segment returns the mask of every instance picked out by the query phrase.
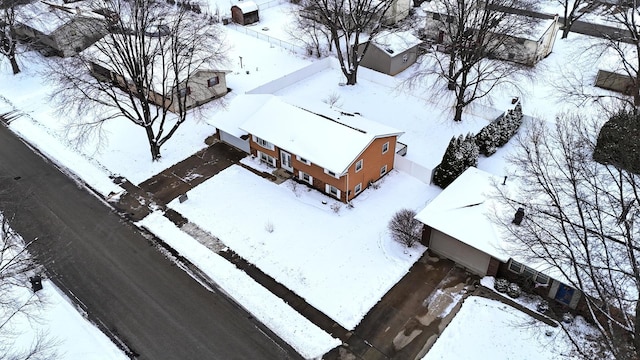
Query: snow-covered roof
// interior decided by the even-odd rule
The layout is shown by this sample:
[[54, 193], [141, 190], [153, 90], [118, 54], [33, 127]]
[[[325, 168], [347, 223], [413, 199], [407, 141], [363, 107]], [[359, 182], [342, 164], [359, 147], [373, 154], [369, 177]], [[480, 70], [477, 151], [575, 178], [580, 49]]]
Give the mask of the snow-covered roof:
[[[601, 53], [597, 63], [597, 67], [598, 69], [625, 75], [628, 75], [628, 70], [624, 68], [626, 67], [622, 60], [620, 54], [612, 48], [607, 48]], [[622, 43], [617, 44], [624, 53], [627, 59], [637, 59], [637, 55], [638, 56], [636, 47], [630, 44]]]
[[[517, 24], [513, 26], [509, 26], [509, 30], [513, 32], [508, 35], [530, 40], [538, 41], [544, 34], [558, 19], [542, 19], [515, 14], [505, 13], [505, 21], [512, 24]], [[521, 32], [517, 32], [517, 30], [521, 30]]]
[[254, 11], [258, 11], [258, 7], [256, 3], [252, 1], [242, 1], [235, 4], [233, 5], [239, 8], [242, 12], [244, 14], [246, 14]]
[[502, 261], [507, 261], [510, 257], [504, 250], [498, 231], [487, 216], [489, 210], [493, 208], [493, 204], [487, 194], [495, 183], [501, 180], [498, 177], [474, 167], [470, 167], [436, 197], [421, 211], [414, 217], [421, 222], [458, 240]]
[[[113, 50], [104, 50], [115, 48], [113, 44], [121, 44], [129, 42], [126, 38], [131, 35], [117, 34], [111, 34], [104, 37], [80, 53], [86, 59], [109, 70], [114, 69], [123, 69], [123, 65], [113, 64], [114, 60], [123, 63], [121, 58], [113, 55]], [[171, 56], [171, 51], [166, 51], [154, 50], [168, 45], [160, 43], [156, 37], [146, 37], [147, 44], [149, 44], [149, 53], [154, 53], [158, 55], [154, 57], [152, 86], [154, 91], [159, 92], [165, 87], [164, 91], [170, 92], [174, 84], [175, 76], [174, 72], [168, 67], [163, 68], [163, 64], [162, 57], [167, 58]], [[191, 77], [200, 72], [230, 73], [230, 70], [218, 70], [205, 67], [207, 65], [200, 65], [200, 67], [195, 69], [190, 69], [183, 67], [178, 75], [181, 84], [187, 78], [188, 70], [191, 70]], [[197, 54], [194, 53], [193, 64], [198, 64], [200, 59]], [[128, 75], [122, 70], [117, 70], [120, 75]], [[165, 60], [165, 64], [169, 64], [170, 60]], [[131, 39], [132, 43], [139, 40]]]
[[421, 40], [416, 37], [408, 31], [398, 32], [382, 31], [378, 34], [377, 34], [372, 42], [373, 45], [388, 53], [392, 57], [396, 56], [407, 50], [408, 50], [420, 44]]
[[421, 222], [495, 258], [503, 262], [513, 259], [558, 280], [566, 282], [566, 278], [556, 269], [551, 269], [548, 263], [542, 262], [533, 263], [525, 258], [509, 240], [504, 231], [496, 226], [490, 217], [498, 212], [507, 211], [493, 197], [496, 193], [495, 186], [508, 186], [511, 191], [517, 186], [514, 181], [507, 181], [505, 185], [504, 178], [478, 169], [471, 166], [414, 217]]
[[[517, 14], [508, 13], [504, 13], [504, 19], [501, 21], [506, 24], [516, 24], [513, 26], [508, 26], [511, 32], [509, 35], [516, 37], [532, 40], [539, 40], [545, 32], [556, 20], [552, 19], [545, 19], [535, 18]], [[443, 15], [448, 13], [448, 10], [443, 1], [433, 0], [423, 2], [420, 6], [421, 9], [426, 12], [439, 14]], [[514, 32], [518, 29], [522, 31], [520, 33]]]
[[237, 124], [240, 131], [257, 136], [281, 148], [306, 159], [317, 165], [339, 174], [345, 173], [350, 165], [368, 146], [376, 138], [402, 135], [402, 131], [364, 118], [357, 114], [352, 114], [333, 109], [324, 103], [305, 104], [304, 108], [289, 104], [274, 95], [241, 95], [234, 99], [228, 109], [228, 113], [218, 118], [210, 119], [209, 123], [235, 135], [243, 134], [232, 128]]
[[235, 93], [231, 93], [226, 97], [230, 104], [218, 112], [213, 116], [207, 119], [207, 123], [217, 128], [238, 138], [244, 135], [248, 135], [246, 131], [240, 129], [241, 124], [253, 115], [269, 100], [274, 96], [269, 94], [241, 95], [232, 95]]
[[17, 22], [24, 24], [44, 34], [50, 34], [76, 17], [89, 17], [99, 19], [103, 19], [103, 17], [92, 10], [92, 6], [90, 1], [81, 1], [70, 4], [66, 4], [61, 1], [52, 0], [50, 1], [36, 1], [21, 6], [19, 11], [16, 12], [16, 18]]

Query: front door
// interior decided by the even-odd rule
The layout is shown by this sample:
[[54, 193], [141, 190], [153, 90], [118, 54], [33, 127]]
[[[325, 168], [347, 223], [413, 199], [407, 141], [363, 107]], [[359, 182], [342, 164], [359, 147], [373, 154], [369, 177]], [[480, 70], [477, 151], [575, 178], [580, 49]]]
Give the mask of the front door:
[[293, 173], [293, 169], [291, 163], [291, 154], [288, 153], [280, 149], [280, 153], [281, 167], [286, 170]]
[[574, 291], [576, 291], [572, 288], [563, 284], [560, 284], [554, 299], [566, 305], [569, 305], [573, 297]]

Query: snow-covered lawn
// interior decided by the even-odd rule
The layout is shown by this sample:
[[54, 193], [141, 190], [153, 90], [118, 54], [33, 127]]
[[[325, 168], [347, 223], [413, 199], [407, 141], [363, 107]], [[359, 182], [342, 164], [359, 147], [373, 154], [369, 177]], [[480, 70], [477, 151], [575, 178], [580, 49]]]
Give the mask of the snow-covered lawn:
[[[406, 272], [425, 249], [418, 247], [409, 251], [391, 240], [386, 231], [386, 225], [392, 214], [401, 208], [420, 209], [440, 191], [398, 171], [390, 172], [377, 190], [368, 189], [353, 202], [353, 209], [342, 205], [338, 213], [332, 210], [333, 199], [289, 181], [278, 186], [238, 166], [233, 166], [191, 191], [187, 202], [169, 204], [203, 228], [220, 238], [225, 244], [348, 329], [354, 328], [366, 313]], [[34, 54], [23, 54], [23, 73], [14, 77], [2, 67], [0, 79], [0, 113], [16, 108], [27, 114], [11, 123], [11, 129], [104, 195], [121, 191], [107, 176], [114, 174], [122, 175], [137, 184], [205, 147], [204, 139], [216, 130], [201, 120], [213, 116], [236, 96], [309, 64], [315, 59], [306, 59], [264, 41], [225, 27], [226, 38], [230, 46], [227, 82], [232, 91], [218, 104], [214, 103], [186, 122], [162, 150], [162, 160], [152, 163], [142, 130], [124, 121], [106, 124], [104, 142], [92, 141], [75, 150], [65, 137], [65, 118], [53, 112], [46, 95], [52, 90], [39, 74], [39, 63], [33, 60]], [[339, 69], [333, 67], [276, 93], [294, 103], [325, 100], [335, 94], [339, 96], [338, 106], [406, 132], [399, 140], [409, 145], [407, 159], [431, 168], [439, 162], [451, 137], [470, 132], [475, 133], [502, 110], [478, 107], [460, 123], [453, 123], [446, 108], [435, 102], [426, 85], [411, 89], [401, 86], [401, 81], [411, 76], [411, 68], [394, 79], [381, 77], [361, 68], [357, 86], [339, 86], [342, 76]], [[215, 277], [229, 293], [301, 353], [314, 356], [336, 344], [312, 324], [304, 322], [272, 298], [268, 303], [282, 310], [269, 314], [259, 300], [269, 297], [261, 287], [208, 251], [203, 249], [190, 259], [203, 268], [215, 267]], [[557, 40], [553, 53], [536, 67], [533, 81], [521, 82], [524, 93], [495, 92], [494, 97], [497, 105], [514, 95], [522, 96], [524, 113], [553, 120], [557, 112], [577, 107], [564, 99], [552, 84], [572, 63], [572, 70], [594, 78], [598, 68], [590, 61], [575, 62], [589, 38], [571, 33], [569, 40]], [[474, 305], [474, 299], [457, 321], [462, 325], [471, 321], [476, 332], [466, 336], [461, 329], [443, 335], [433, 349], [477, 349], [501, 337], [501, 333], [473, 346], [437, 345], [451, 337], [464, 344], [458, 333], [474, 341], [484, 333], [477, 327], [494, 323], [480, 316], [515, 316], [495, 305]], [[291, 39], [285, 30], [291, 4], [283, 4], [263, 11], [264, 23], [249, 28], [282, 39]], [[156, 213], [142, 223], [167, 241], [182, 236]], [[479, 168], [495, 174], [503, 174], [509, 145], [489, 158], [481, 158]], [[191, 253], [200, 245], [187, 238], [188, 245], [180, 252]], [[533, 352], [519, 355], [538, 354], [539, 348], [526, 347]], [[92, 358], [84, 354], [72, 358]], [[220, 2], [227, 11], [230, 4]], [[592, 111], [591, 103], [582, 107]], [[546, 335], [535, 336], [544, 340]]]
[[[312, 305], [348, 329], [353, 329], [367, 312], [408, 270], [425, 249], [421, 245], [408, 250], [391, 239], [386, 230], [386, 226], [393, 213], [402, 208], [419, 209], [439, 191], [403, 173], [393, 171], [384, 178], [379, 189], [369, 189], [353, 201], [353, 208], [349, 208], [316, 191], [290, 181], [277, 185], [239, 166], [232, 166], [188, 193], [189, 201], [182, 203], [175, 201], [168, 205], [216, 236], [237, 253], [307, 300]], [[340, 206], [338, 212], [331, 209]]]
[[258, 284], [245, 273], [218, 255], [212, 252], [179, 229], [159, 212], [154, 212], [141, 221], [139, 225], [144, 227], [156, 234], [171, 247], [187, 258], [216, 282], [229, 295], [281, 338], [288, 343], [307, 359], [318, 358], [341, 343], [338, 339], [333, 338], [294, 310], [281, 299]]
[[[440, 336], [423, 360], [468, 359], [478, 358], [479, 354], [485, 359], [529, 359], [533, 360], [558, 359], [573, 359], [572, 345], [560, 327], [553, 327], [535, 319], [512, 307], [501, 302], [481, 297], [471, 296], [465, 300], [459, 312]], [[585, 335], [593, 332], [580, 318], [576, 318], [570, 329], [575, 333]]]

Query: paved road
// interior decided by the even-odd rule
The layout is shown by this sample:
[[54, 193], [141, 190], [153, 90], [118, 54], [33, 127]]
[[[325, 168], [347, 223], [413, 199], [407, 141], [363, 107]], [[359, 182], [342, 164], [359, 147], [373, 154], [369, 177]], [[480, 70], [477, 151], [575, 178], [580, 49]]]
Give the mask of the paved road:
[[27, 239], [38, 238], [33, 251], [56, 283], [68, 288], [84, 305], [93, 319], [101, 319], [108, 329], [119, 336], [142, 359], [276, 359], [299, 358], [286, 344], [284, 350], [262, 332], [247, 313], [239, 309], [221, 294], [210, 292], [164, 256], [134, 228], [124, 222], [98, 199], [72, 181], [29, 149], [0, 123], [0, 205], [6, 210], [21, 201], [13, 227]]

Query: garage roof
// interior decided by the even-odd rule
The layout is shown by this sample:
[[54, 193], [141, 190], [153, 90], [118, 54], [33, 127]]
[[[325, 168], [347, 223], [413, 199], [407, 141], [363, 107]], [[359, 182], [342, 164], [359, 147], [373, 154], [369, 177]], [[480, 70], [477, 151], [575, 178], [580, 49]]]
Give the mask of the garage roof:
[[414, 217], [419, 221], [464, 243], [488, 254], [502, 261], [507, 261], [510, 257], [505, 251], [498, 235], [498, 231], [494, 227], [488, 216], [494, 204], [487, 196], [493, 185], [499, 181], [498, 177], [471, 166], [435, 198], [421, 211]]

